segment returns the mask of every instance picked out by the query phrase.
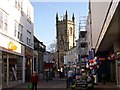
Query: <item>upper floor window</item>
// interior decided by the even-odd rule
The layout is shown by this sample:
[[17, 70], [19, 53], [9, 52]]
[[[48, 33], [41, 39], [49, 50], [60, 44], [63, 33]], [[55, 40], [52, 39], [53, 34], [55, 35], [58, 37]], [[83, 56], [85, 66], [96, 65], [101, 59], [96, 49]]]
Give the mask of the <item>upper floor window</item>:
[[17, 34], [17, 28], [18, 24], [15, 20], [14, 25], [14, 35], [16, 38]]
[[30, 45], [31, 45], [31, 41], [30, 38], [27, 37], [27, 44]]
[[70, 35], [72, 35], [72, 27], [70, 27]]
[[19, 10], [17, 11], [21, 11], [22, 16], [23, 14], [23, 0], [15, 0], [15, 7]]
[[20, 12], [20, 0], [18, 0], [18, 9]]
[[3, 12], [5, 11], [0, 10], [0, 28], [6, 31], [7, 31], [8, 27], [8, 17], [7, 13]]
[[17, 9], [18, 4], [18, 0], [15, 0], [15, 6]]
[[27, 44], [30, 45], [31, 45], [31, 32], [27, 30]]
[[24, 14], [23, 11], [23, 2], [21, 0], [21, 14], [23, 15]]
[[7, 21], [8, 19], [7, 18], [7, 14], [5, 12], [4, 17], [4, 30], [8, 31], [7, 30], [8, 25]]
[[31, 25], [31, 12], [29, 8], [27, 10], [27, 20]]
[[23, 27], [20, 23], [18, 26], [18, 38], [21, 42], [22, 40], [23, 35], [22, 37], [22, 35]]
[[3, 29], [3, 13], [4, 12], [0, 11], [0, 28]]

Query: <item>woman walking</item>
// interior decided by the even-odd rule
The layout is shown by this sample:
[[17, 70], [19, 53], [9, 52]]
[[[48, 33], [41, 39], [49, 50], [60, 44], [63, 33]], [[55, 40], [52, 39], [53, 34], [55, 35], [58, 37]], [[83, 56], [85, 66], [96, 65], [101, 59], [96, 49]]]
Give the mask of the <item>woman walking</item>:
[[38, 77], [37, 73], [34, 71], [31, 77], [32, 89], [33, 90], [37, 90]]

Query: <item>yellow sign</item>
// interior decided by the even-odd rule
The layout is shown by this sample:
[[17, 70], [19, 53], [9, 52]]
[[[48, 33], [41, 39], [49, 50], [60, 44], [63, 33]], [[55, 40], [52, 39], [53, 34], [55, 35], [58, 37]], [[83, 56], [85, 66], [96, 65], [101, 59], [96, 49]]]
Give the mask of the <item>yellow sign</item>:
[[16, 50], [17, 48], [17, 47], [14, 43], [10, 42], [8, 44], [8, 49], [11, 50]]

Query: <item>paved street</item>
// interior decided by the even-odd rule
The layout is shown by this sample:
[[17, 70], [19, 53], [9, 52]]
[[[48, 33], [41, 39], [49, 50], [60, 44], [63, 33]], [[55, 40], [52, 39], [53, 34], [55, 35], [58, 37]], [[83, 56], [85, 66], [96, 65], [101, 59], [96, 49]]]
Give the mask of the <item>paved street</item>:
[[104, 85], [103, 85], [100, 83], [97, 84], [99, 85], [95, 85], [95, 90], [120, 90], [120, 87], [118, 87], [114, 84], [108, 82]]
[[[38, 86], [38, 90], [44, 90], [42, 89], [47, 90], [68, 90], [70, 89], [66, 89], [66, 84], [65, 79], [52, 79], [54, 80], [49, 80], [48, 82], [45, 80], [43, 80], [39, 81]], [[23, 84], [22, 84], [12, 88], [4, 89], [2, 90], [19, 90], [17, 89], [22, 90], [28, 90], [27, 87], [29, 83], [25, 83]]]
[[[53, 79], [55, 80], [51, 80], [47, 82], [45, 80], [41, 80], [38, 84], [38, 90], [71, 90], [66, 88], [66, 84], [65, 79]], [[98, 85], [96, 85], [94, 90], [120, 90], [120, 88], [119, 88], [115, 85], [111, 83], [106, 83], [106, 85], [102, 85], [101, 83], [98, 83]], [[22, 84], [12, 88], [4, 89], [2, 90], [29, 90], [27, 89], [28, 83], [23, 83], [25, 84]]]

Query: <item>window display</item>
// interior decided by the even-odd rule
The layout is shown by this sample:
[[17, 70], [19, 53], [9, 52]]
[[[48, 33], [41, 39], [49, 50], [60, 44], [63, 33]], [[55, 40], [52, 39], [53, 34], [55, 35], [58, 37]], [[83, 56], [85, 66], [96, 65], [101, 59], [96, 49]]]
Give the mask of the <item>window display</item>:
[[22, 80], [22, 57], [16, 56], [11, 56], [9, 59], [9, 81]]
[[[23, 80], [22, 79], [22, 57], [16, 55], [8, 54], [8, 57], [7, 57], [7, 54], [3, 54], [3, 68], [4, 78], [4, 82], [7, 82], [7, 76], [9, 76], [8, 79], [9, 77], [9, 81]], [[8, 64], [9, 64], [7, 67], [7, 58], [8, 58]], [[7, 69], [8, 67], [8, 71], [9, 75], [7, 75]]]

